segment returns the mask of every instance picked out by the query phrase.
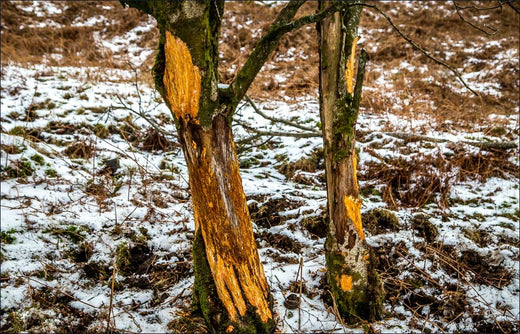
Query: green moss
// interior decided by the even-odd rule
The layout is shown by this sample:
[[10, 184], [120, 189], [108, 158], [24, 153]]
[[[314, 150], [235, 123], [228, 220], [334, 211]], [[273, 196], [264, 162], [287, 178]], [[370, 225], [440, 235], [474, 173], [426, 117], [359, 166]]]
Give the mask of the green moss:
[[70, 225], [66, 228], [56, 228], [49, 230], [44, 230], [43, 233], [49, 233], [56, 236], [60, 237], [64, 237], [76, 244], [78, 244], [82, 241], [85, 240], [86, 236], [91, 231], [87, 227], [83, 226]]
[[130, 248], [128, 244], [129, 243], [121, 242], [116, 247], [116, 264], [118, 268], [125, 268], [129, 266], [131, 264], [130, 259]]
[[10, 165], [2, 169], [2, 173], [0, 179], [2, 180], [16, 178], [25, 178], [32, 175], [35, 170], [31, 163], [25, 158], [23, 158], [19, 161], [15, 161], [14, 165]]
[[[382, 313], [382, 304], [384, 296], [381, 282], [375, 269], [375, 263], [376, 259], [371, 250], [369, 248], [369, 257], [368, 261], [366, 281], [360, 273], [355, 272], [350, 268], [346, 267], [344, 256], [338, 252], [327, 251], [326, 257], [327, 265], [327, 276], [331, 295], [326, 296], [325, 301], [331, 305], [335, 302], [339, 312], [347, 324], [357, 324], [361, 319], [371, 321], [379, 319]], [[343, 291], [339, 281], [342, 275], [351, 276], [353, 281], [352, 289], [348, 291]], [[330, 298], [332, 294], [334, 301]]]
[[8, 315], [6, 320], [8, 324], [11, 324], [9, 330], [15, 333], [19, 333], [25, 330], [25, 326], [24, 322], [22, 318], [17, 312], [13, 311], [11, 311]]
[[[219, 299], [209, 265], [206, 258], [205, 246], [201, 232], [199, 229], [195, 235], [192, 252], [195, 278], [193, 293], [193, 312], [203, 317], [212, 332], [220, 333], [224, 332], [231, 324], [234, 328], [233, 332], [242, 333], [272, 333], [275, 324], [273, 319], [264, 323], [257, 314], [254, 308], [250, 305], [247, 306], [246, 314], [241, 318], [239, 323], [231, 322], [225, 309]], [[271, 294], [268, 301], [271, 310], [273, 306], [273, 300]]]
[[29, 158], [37, 164], [41, 166], [44, 165], [45, 162], [43, 157], [42, 156], [38, 154], [35, 154]]
[[7, 231], [1, 231], [0, 234], [0, 242], [4, 244], [11, 244], [15, 242], [16, 241], [16, 237], [12, 235], [17, 232], [16, 231], [15, 229], [11, 229]]
[[95, 135], [102, 139], [106, 138], [110, 135], [110, 131], [102, 124], [99, 124], [99, 123], [94, 126], [94, 131]]
[[26, 130], [25, 127], [21, 126], [14, 126], [9, 132], [10, 135], [19, 136], [24, 136], [26, 134]]
[[156, 89], [164, 99], [166, 95], [166, 90], [164, 86], [163, 79], [165, 68], [165, 63], [166, 61], [164, 49], [165, 41], [165, 33], [163, 29], [161, 29], [160, 34], [158, 47], [154, 65], [152, 68], [152, 72]]
[[45, 170], [45, 174], [48, 178], [49, 177], [53, 178], [58, 176], [58, 175], [57, 171], [51, 168], [49, 168]]
[[367, 212], [362, 215], [362, 220], [364, 228], [373, 235], [381, 234], [390, 231], [398, 231], [400, 226], [399, 221], [396, 215], [392, 212], [388, 210], [381, 208], [376, 208]]
[[[216, 330], [221, 333], [222, 331], [223, 324], [229, 322], [228, 317], [218, 297], [216, 289], [208, 262], [207, 261], [204, 241], [200, 229], [196, 231], [196, 232], [192, 250], [194, 273], [193, 306], [195, 313], [199, 313], [205, 320], [209, 327], [213, 329], [219, 328], [222, 330]], [[223, 317], [227, 319], [222, 319]]]

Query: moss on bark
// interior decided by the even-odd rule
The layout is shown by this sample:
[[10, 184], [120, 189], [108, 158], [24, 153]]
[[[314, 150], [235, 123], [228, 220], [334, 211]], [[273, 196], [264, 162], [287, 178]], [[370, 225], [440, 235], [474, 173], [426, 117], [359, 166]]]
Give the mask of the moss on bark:
[[[195, 275], [192, 304], [193, 312], [202, 316], [210, 327], [210, 330], [215, 333], [223, 333], [227, 331], [233, 333], [272, 333], [275, 326], [274, 320], [271, 319], [266, 323], [262, 321], [256, 312], [255, 308], [248, 304], [246, 314], [240, 318], [239, 322], [232, 322], [229, 318], [225, 309], [219, 300], [209, 265], [206, 258], [206, 252], [204, 242], [201, 231], [197, 230], [195, 237], [192, 252]], [[269, 307], [273, 308], [273, 300], [271, 295], [269, 295]]]
[[204, 242], [200, 228], [195, 235], [192, 252], [194, 271], [194, 282], [192, 306], [195, 313], [200, 313], [212, 330], [218, 332], [222, 332], [225, 325], [229, 320], [224, 308], [220, 303], [209, 265], [206, 258], [206, 251]]
[[[382, 311], [382, 303], [384, 299], [384, 294], [381, 282], [375, 269], [373, 252], [367, 248], [368, 255], [367, 264], [367, 273], [362, 273], [356, 272], [355, 269], [351, 268], [346, 265], [347, 261], [341, 252], [331, 251], [327, 251], [326, 257], [327, 267], [327, 275], [330, 291], [335, 301], [327, 300], [330, 305], [335, 303], [341, 316], [347, 324], [356, 324], [363, 320], [374, 321], [380, 319]], [[341, 277], [350, 277], [351, 283], [347, 289], [341, 285]]]

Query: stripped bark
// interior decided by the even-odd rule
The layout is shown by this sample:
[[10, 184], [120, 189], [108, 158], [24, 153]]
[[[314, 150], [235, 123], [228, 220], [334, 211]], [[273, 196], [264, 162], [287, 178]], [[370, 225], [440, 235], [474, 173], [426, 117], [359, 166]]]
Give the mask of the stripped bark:
[[156, 87], [163, 97], [176, 121], [179, 139], [187, 163], [195, 223], [195, 239], [193, 249], [193, 259], [195, 275], [193, 304], [202, 314], [211, 330], [217, 332], [271, 332], [274, 326], [270, 293], [257, 250], [239, 170], [239, 166], [229, 119], [225, 114], [227, 108], [218, 97], [218, 42], [221, 19], [223, 12], [223, 2], [209, 1], [127, 1], [129, 5], [136, 7], [154, 16], [157, 20], [161, 34], [154, 72]]
[[180, 141], [188, 167], [196, 229], [193, 250], [193, 259], [195, 275], [194, 290], [194, 304], [199, 308], [211, 329], [217, 332], [272, 332], [274, 325], [271, 300], [267, 283], [259, 258], [240, 175], [238, 161], [230, 123], [237, 106], [267, 59], [274, 50], [283, 35], [305, 24], [314, 23], [340, 9], [339, 4], [315, 15], [305, 16], [293, 21], [294, 16], [305, 0], [291, 1], [284, 6], [266, 34], [259, 42], [228, 88], [218, 88], [218, 46], [221, 22], [224, 9], [224, 1], [155, 1], [121, 0], [122, 4], [137, 8], [153, 16], [157, 21], [160, 32], [159, 47], [153, 71], [156, 86], [174, 116]]
[[[332, 295], [340, 314], [346, 322], [351, 323], [364, 319], [373, 320], [380, 316], [382, 304], [382, 287], [373, 268], [373, 260], [369, 248], [364, 239], [361, 217], [361, 202], [356, 174], [357, 164], [357, 156], [355, 152], [355, 125], [358, 113], [365, 65], [367, 58], [366, 52], [362, 51], [362, 55], [358, 66], [358, 75], [354, 86], [354, 67], [355, 45], [357, 41], [357, 32], [362, 6], [353, 6], [324, 20], [318, 25], [320, 56], [320, 111], [326, 166], [329, 225], [326, 243], [327, 276]], [[334, 3], [321, 1], [320, 10]]]

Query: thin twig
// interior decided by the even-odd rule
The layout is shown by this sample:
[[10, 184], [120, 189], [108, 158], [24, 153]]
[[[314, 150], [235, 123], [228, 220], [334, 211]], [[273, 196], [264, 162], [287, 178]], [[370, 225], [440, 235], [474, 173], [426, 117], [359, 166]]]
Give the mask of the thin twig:
[[247, 94], [244, 97], [254, 110], [255, 112], [264, 118], [276, 123], [280, 123], [294, 127], [302, 130], [307, 131], [318, 134], [318, 133], [315, 128], [306, 127], [290, 121], [282, 119], [269, 116], [261, 111], [256, 105], [250, 98]]
[[[267, 143], [272, 140], [275, 136], [270, 136], [268, 139], [258, 144], [252, 145], [254, 144], [244, 147], [239, 147], [237, 150], [237, 154], [240, 154], [252, 148], [259, 147]], [[247, 143], [262, 137], [264, 135], [260, 135], [256, 134], [254, 135], [236, 142], [237, 145], [241, 145], [243, 143]]]
[[462, 77], [459, 71], [458, 71], [453, 67], [443, 61], [436, 58], [424, 49], [416, 44], [412, 39], [407, 36], [395, 25], [390, 17], [386, 13], [376, 6], [367, 4], [361, 4], [364, 6], [373, 9], [383, 16], [389, 23], [396, 32], [404, 39], [417, 50], [419, 51], [428, 58], [451, 71], [460, 81], [464, 86], [476, 96], [481, 96], [477, 92], [470, 87]]
[[322, 135], [318, 133], [314, 133], [292, 132], [286, 132], [268, 131], [264, 131], [258, 130], [243, 122], [236, 120], [236, 123], [242, 126], [248, 130], [256, 133], [262, 136], [276, 136], [285, 137], [306, 138], [314, 138], [319, 137]]
[[[454, 5], [456, 9], [456, 11], [460, 19], [471, 26], [472, 27], [486, 34], [491, 36], [496, 34], [498, 31], [497, 29], [484, 25], [484, 27], [492, 31], [493, 32], [489, 32], [471, 22], [462, 16], [461, 9], [465, 9], [463, 7], [459, 6], [455, 0], [451, 0]], [[492, 7], [495, 8], [497, 7]]]
[[298, 312], [299, 316], [298, 321], [298, 331], [301, 332], [301, 310], [302, 294], [303, 274], [303, 257], [300, 257], [300, 261], [297, 276], [297, 280], [299, 274], [299, 303]]
[[[109, 306], [108, 313], [106, 330], [108, 334], [110, 331], [110, 326], [111, 316], [113, 305], [114, 288], [115, 282], [116, 267], [116, 263], [114, 261], [113, 266], [113, 271], [112, 276], [111, 289]], [[116, 327], [115, 324], [114, 322], [114, 327]], [[115, 323], [115, 318], [114, 321]]]

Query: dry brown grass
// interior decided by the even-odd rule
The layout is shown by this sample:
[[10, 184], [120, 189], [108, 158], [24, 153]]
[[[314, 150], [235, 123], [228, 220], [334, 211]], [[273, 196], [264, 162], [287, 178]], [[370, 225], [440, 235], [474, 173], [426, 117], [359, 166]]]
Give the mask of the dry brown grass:
[[[489, 25], [497, 29], [496, 35], [488, 36], [461, 20], [451, 2], [424, 1], [418, 2], [376, 2], [371, 2], [386, 12], [400, 29], [422, 47], [454, 67], [464, 68], [463, 73], [481, 73], [486, 77], [476, 80], [481, 83], [494, 83], [502, 95], [497, 97], [484, 92], [479, 99], [467, 92], [449, 71], [417, 52], [393, 30], [382, 16], [367, 8], [363, 12], [361, 23], [361, 46], [367, 48], [371, 58], [366, 77], [366, 87], [362, 107], [370, 113], [391, 113], [414, 118], [420, 114], [425, 115], [440, 124], [446, 120], [456, 120], [459, 127], [471, 127], [490, 114], [515, 115], [519, 98], [518, 59], [506, 59], [499, 64], [496, 58], [498, 53], [518, 48], [518, 15], [507, 7], [483, 11], [467, 9], [462, 12], [465, 18], [479, 26]], [[1, 52], [2, 62], [39, 63], [45, 58], [53, 65], [127, 67], [123, 56], [95, 46], [94, 34], [98, 32], [104, 39], [122, 35], [148, 18], [137, 10], [121, 7], [119, 3], [110, 1], [51, 2], [64, 13], [41, 17], [22, 10], [20, 1], [2, 2], [2, 17]], [[318, 74], [317, 34], [314, 26], [307, 26], [282, 38], [279, 46], [259, 74], [249, 91], [251, 96], [265, 100], [291, 98], [306, 95], [317, 96]], [[277, 14], [281, 7], [260, 5], [254, 2], [231, 1], [226, 3], [226, 10], [223, 17], [220, 72], [222, 82], [229, 83]], [[153, 29], [136, 37], [135, 44], [151, 49], [156, 48], [158, 29]], [[85, 21], [94, 16], [104, 16], [107, 20], [94, 26], [79, 27], [72, 25], [75, 20]], [[153, 63], [153, 54], [140, 67], [140, 77], [148, 83], [152, 83], [149, 69]], [[310, 1], [303, 6], [298, 16], [316, 12], [317, 2]], [[488, 2], [471, 1], [460, 5], [490, 6]], [[377, 80], [381, 76], [392, 85], [388, 88], [382, 87]], [[37, 28], [47, 20], [54, 21], [59, 27], [45, 26]], [[59, 61], [49, 58], [50, 53], [63, 55]], [[404, 60], [411, 65], [399, 69]], [[461, 94], [451, 88], [462, 89]], [[418, 69], [425, 65], [423, 73]], [[477, 15], [488, 15], [484, 19]], [[286, 78], [282, 82], [276, 78]]]
[[376, 184], [383, 184], [382, 195], [383, 199], [390, 208], [396, 209], [400, 207], [419, 208], [431, 203], [435, 203], [443, 209], [449, 206], [449, 196], [453, 182], [465, 182], [471, 180], [477, 180], [483, 182], [492, 177], [509, 178], [517, 176], [520, 172], [519, 167], [509, 160], [518, 153], [505, 150], [499, 150], [468, 152], [467, 148], [453, 145], [454, 155], [436, 154], [418, 154], [409, 159], [402, 158], [392, 159], [382, 157], [369, 148], [364, 151], [380, 160], [379, 162], [371, 161], [366, 163], [360, 171], [360, 180], [369, 182], [363, 188], [368, 188]]
[[[53, 1], [52, 5], [63, 12], [58, 14], [50, 14], [40, 17], [33, 12], [26, 12], [21, 8], [29, 3], [22, 1], [2, 2], [1, 21], [2, 28], [1, 35], [1, 52], [2, 66], [12, 62], [27, 65], [45, 62], [53, 66], [94, 66], [104, 68], [131, 68], [123, 52], [116, 54], [109, 50], [100, 46], [95, 37], [96, 33], [106, 39], [123, 35], [140, 24], [147, 16], [134, 9], [122, 8], [119, 2], [111, 1]], [[141, 47], [154, 48], [159, 34], [156, 30], [139, 35], [134, 43]], [[133, 64], [140, 67], [140, 74], [144, 81], [151, 82], [151, 78], [149, 69], [153, 63], [153, 59], [149, 59], [143, 64]], [[78, 27], [77, 22], [84, 22], [94, 17], [102, 17], [106, 19], [93, 26], [86, 25]], [[36, 6], [41, 8], [44, 2], [36, 2]]]

